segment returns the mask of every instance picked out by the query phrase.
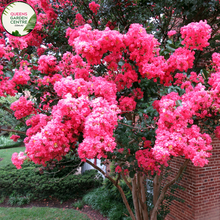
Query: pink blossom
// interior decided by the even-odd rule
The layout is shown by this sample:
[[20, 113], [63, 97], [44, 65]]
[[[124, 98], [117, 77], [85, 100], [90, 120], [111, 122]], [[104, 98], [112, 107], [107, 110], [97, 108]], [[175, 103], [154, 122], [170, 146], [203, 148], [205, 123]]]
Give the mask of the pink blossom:
[[15, 142], [17, 142], [17, 140], [21, 137], [17, 135], [13, 135], [9, 138], [11, 139]]
[[115, 171], [115, 172], [120, 173], [122, 172], [122, 170], [120, 166], [116, 166]]
[[17, 169], [21, 169], [22, 167], [21, 166], [26, 158], [27, 158], [24, 154], [24, 152], [20, 152], [19, 154], [15, 152], [15, 153], [12, 154], [12, 158], [11, 159], [12, 163], [16, 166]]
[[201, 21], [197, 22], [193, 22], [181, 28], [181, 36], [184, 40], [181, 42], [188, 50], [188, 48], [192, 50], [195, 49], [199, 50], [203, 50], [203, 48], [209, 46], [208, 40], [210, 39], [211, 35], [211, 31], [212, 31], [211, 27], [207, 24], [207, 21]]
[[50, 55], [43, 55], [39, 58], [38, 62], [39, 66], [38, 65], [38, 70], [45, 74], [49, 75], [50, 76], [57, 72], [59, 70], [56, 62], [56, 58], [54, 56]]
[[10, 108], [14, 111], [16, 112], [14, 114], [17, 119], [20, 119], [36, 112], [35, 107], [34, 109], [34, 104], [33, 102], [29, 100], [29, 101], [24, 97], [23, 96], [19, 98], [20, 99], [12, 103]]
[[31, 74], [30, 70], [26, 65], [24, 69], [22, 69], [20, 68], [19, 70], [15, 69], [15, 73], [12, 79], [13, 82], [17, 84], [24, 85], [26, 85], [29, 80], [30, 80], [30, 76], [29, 75]]
[[166, 34], [170, 37], [176, 34], [176, 31], [175, 30], [171, 30]]
[[89, 3], [89, 7], [91, 11], [95, 14], [97, 14], [98, 9], [99, 11], [100, 5], [95, 3], [95, 1], [91, 1], [93, 2]]

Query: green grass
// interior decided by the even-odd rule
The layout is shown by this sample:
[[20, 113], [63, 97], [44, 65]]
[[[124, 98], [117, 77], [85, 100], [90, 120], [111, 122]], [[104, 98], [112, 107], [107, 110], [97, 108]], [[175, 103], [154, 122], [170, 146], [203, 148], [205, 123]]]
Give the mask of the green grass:
[[81, 213], [78, 211], [70, 209], [61, 209], [55, 208], [39, 207], [41, 208], [35, 207], [31, 207], [33, 208], [0, 208], [0, 219], [9, 220], [14, 220], [12, 219], [21, 220], [52, 220], [50, 219], [57, 220], [89, 220], [89, 219], [86, 215]]
[[4, 160], [0, 161], [0, 168], [1, 168], [7, 165], [12, 163], [11, 160], [12, 154], [15, 152], [19, 153], [21, 151], [25, 151], [25, 147], [16, 147], [18, 148], [2, 149], [0, 151], [0, 158], [4, 158], [2, 159]]

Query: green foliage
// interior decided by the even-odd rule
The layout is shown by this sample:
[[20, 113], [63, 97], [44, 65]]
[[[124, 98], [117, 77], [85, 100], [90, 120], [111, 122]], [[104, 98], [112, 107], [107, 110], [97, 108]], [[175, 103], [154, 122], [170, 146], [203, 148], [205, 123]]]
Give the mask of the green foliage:
[[[92, 208], [100, 211], [103, 215], [107, 216], [111, 220], [130, 220], [130, 218], [127, 210], [125, 206], [118, 190], [108, 179], [105, 179], [103, 187], [102, 187], [95, 189], [87, 194], [83, 197], [83, 202], [87, 204], [92, 206]], [[125, 181], [120, 181], [119, 185], [121, 186], [125, 193], [125, 194], [130, 206], [133, 208], [132, 196], [130, 190], [124, 182]]]
[[98, 186], [102, 183], [102, 177], [98, 174], [96, 170], [87, 171], [82, 175], [72, 175], [60, 177], [53, 177], [50, 175], [45, 174], [41, 175], [39, 172], [39, 166], [32, 163], [26, 162], [21, 170], [17, 170], [12, 164], [0, 169], [0, 194], [7, 196], [10, 196], [12, 193], [17, 196], [13, 197], [13, 200], [17, 201], [17, 199], [28, 194], [33, 193], [33, 198], [37, 199], [41, 199], [53, 197], [63, 201], [72, 198], [80, 197], [88, 190]]
[[0, 196], [0, 204], [4, 203], [6, 197], [4, 196]]
[[4, 149], [9, 148], [16, 147], [20, 146], [23, 142], [21, 141], [15, 142], [11, 139], [8, 137], [4, 136], [0, 136], [0, 149]]
[[8, 137], [2, 136], [0, 136], [0, 147], [3, 146], [5, 146], [10, 145], [14, 143], [14, 141]]
[[[22, 131], [26, 131], [26, 125], [17, 120], [12, 113], [14, 112], [10, 110], [10, 105], [17, 100], [17, 97], [8, 96], [6, 97], [0, 97], [0, 129], [3, 128], [12, 129]], [[2, 131], [0, 134], [3, 135], [9, 134], [11, 135], [13, 134], [6, 131]], [[21, 134], [19, 134], [21, 140], [24, 139], [25, 135]], [[14, 141], [10, 140], [11, 141], [10, 146], [13, 146], [14, 144], [11, 143]], [[17, 145], [17, 144], [15, 145], [16, 147]], [[5, 146], [8, 144], [4, 145]], [[1, 145], [0, 147], [2, 147]]]
[[18, 99], [15, 97], [8, 96], [6, 97], [0, 97], [0, 125], [3, 126], [8, 126], [12, 127], [12, 125], [16, 125], [18, 123], [15, 117], [11, 114], [3, 109], [5, 107], [9, 108], [11, 104], [12, 103], [16, 101]]
[[37, 18], [35, 12], [29, 20], [26, 26], [23, 31], [31, 32], [31, 30], [33, 30], [35, 26]]
[[79, 200], [71, 205], [75, 208], [82, 209], [84, 205], [84, 204], [83, 200]]
[[[116, 201], [120, 203], [123, 203], [123, 201], [119, 192], [117, 188], [112, 183], [109, 179], [105, 179], [103, 183], [103, 187], [105, 190], [109, 192], [109, 194], [110, 198], [115, 200]], [[120, 186], [123, 190], [126, 196], [128, 202], [131, 207], [133, 207], [133, 205], [132, 194], [130, 190], [124, 181], [125, 180], [120, 180], [119, 183]]]
[[40, 168], [40, 172], [41, 174], [45, 173], [49, 175], [54, 178], [55, 177], [60, 178], [70, 173], [72, 174], [76, 173], [77, 169], [77, 167], [79, 167], [83, 165], [80, 158], [70, 152], [70, 153], [64, 156], [63, 157], [61, 161], [53, 160], [48, 162], [46, 166]]
[[18, 30], [14, 31], [12, 33], [13, 36], [22, 36], [19, 32]]
[[30, 193], [25, 196], [15, 195], [17, 194], [12, 193], [9, 197], [8, 204], [12, 206], [16, 205], [21, 206], [27, 204], [29, 204], [30, 203], [32, 198], [33, 198], [33, 194], [30, 194]]

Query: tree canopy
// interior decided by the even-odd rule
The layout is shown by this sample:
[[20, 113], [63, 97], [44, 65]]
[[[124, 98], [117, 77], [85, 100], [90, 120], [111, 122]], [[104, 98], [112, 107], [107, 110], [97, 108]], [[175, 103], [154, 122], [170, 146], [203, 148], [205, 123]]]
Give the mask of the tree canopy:
[[[219, 116], [220, 108], [219, 84], [220, 76], [219, 32], [220, 26], [220, 1], [175, 1], [167, 0], [154, 3], [150, 1], [108, 0], [103, 1], [39, 0], [26, 0], [28, 4], [32, 5], [37, 14], [37, 22], [35, 28], [27, 35], [23, 37], [13, 36], [5, 32], [4, 28], [0, 24], [0, 96], [20, 94], [20, 98], [11, 105], [10, 110], [3, 102], [0, 106], [12, 113], [22, 124], [26, 123], [25, 153], [13, 154], [12, 161], [20, 169], [23, 161], [28, 159], [45, 166], [55, 160], [61, 160], [70, 150], [99, 170], [89, 159], [100, 158], [104, 164], [111, 160], [117, 163], [115, 179], [105, 174], [119, 190], [132, 219], [156, 219], [157, 212], [169, 187], [178, 179], [189, 161], [196, 166], [205, 166], [211, 154], [211, 134], [215, 133], [220, 138]], [[184, 157], [185, 161], [175, 178], [161, 189], [161, 182], [165, 167], [169, 167], [169, 161], [175, 157]], [[144, 188], [147, 178], [154, 178], [157, 183], [154, 192], [154, 207], [149, 213]], [[132, 191], [135, 210], [135, 215], [126, 200], [125, 195], [118, 182], [121, 177]], [[1, 13], [6, 5], [5, 1], [0, 7]], [[15, 140], [20, 137], [14, 136]]]

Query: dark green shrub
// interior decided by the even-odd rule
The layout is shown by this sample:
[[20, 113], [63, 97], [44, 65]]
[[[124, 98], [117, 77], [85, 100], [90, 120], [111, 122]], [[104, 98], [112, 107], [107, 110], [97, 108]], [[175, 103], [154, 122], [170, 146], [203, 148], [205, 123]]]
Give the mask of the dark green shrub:
[[47, 198], [54, 197], [60, 200], [66, 200], [70, 198], [80, 197], [88, 190], [101, 185], [102, 183], [102, 177], [98, 174], [96, 170], [92, 170], [86, 171], [82, 176], [81, 174], [77, 175], [70, 174], [69, 176], [58, 177], [54, 177], [51, 175], [45, 174], [40, 174], [39, 170], [39, 166], [32, 163], [27, 163], [27, 162], [23, 165], [23, 169], [18, 170], [11, 164], [0, 169], [0, 195], [9, 196], [13, 193], [14, 195], [25, 196], [30, 193], [32, 193], [34, 198], [42, 199]]
[[77, 173], [76, 172], [78, 167], [83, 165], [84, 163], [82, 162], [81, 164], [81, 159], [70, 152], [70, 153], [64, 156], [63, 157], [61, 161], [53, 160], [49, 162], [48, 162], [46, 167], [41, 167], [40, 170], [40, 174], [45, 173], [52, 176], [53, 177], [59, 177], [59, 178], [63, 177], [67, 175], [71, 172], [71, 174]]
[[[103, 183], [103, 185], [104, 189], [108, 191], [109, 192], [109, 196], [116, 201], [120, 203], [123, 203], [123, 199], [122, 199], [121, 195], [118, 190], [111, 182], [109, 179], [105, 179]], [[119, 184], [123, 190], [126, 196], [128, 202], [131, 208], [132, 206], [133, 208], [133, 202], [132, 195], [131, 191], [123, 180], [120, 180]]]
[[[118, 190], [108, 179], [105, 179], [104, 184], [102, 187], [93, 190], [84, 196], [83, 199], [84, 203], [91, 205], [93, 209], [99, 210], [102, 214], [107, 216], [111, 220], [130, 220], [129, 214], [125, 206]], [[127, 186], [124, 181], [120, 181], [120, 185], [124, 191], [130, 205], [132, 209], [133, 208], [132, 197], [130, 190]]]

